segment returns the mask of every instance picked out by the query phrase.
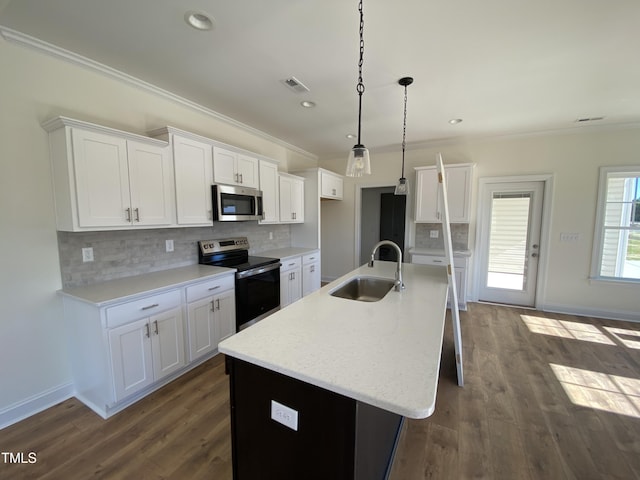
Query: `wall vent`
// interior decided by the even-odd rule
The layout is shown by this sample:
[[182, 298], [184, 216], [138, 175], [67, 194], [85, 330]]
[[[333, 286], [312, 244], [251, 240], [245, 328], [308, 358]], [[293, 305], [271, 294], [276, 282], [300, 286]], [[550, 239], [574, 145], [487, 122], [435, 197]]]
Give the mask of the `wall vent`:
[[308, 87], [307, 87], [295, 77], [290, 77], [282, 81], [288, 87], [297, 93], [301, 93], [308, 92], [310, 91]]
[[595, 121], [599, 121], [604, 119], [606, 117], [600, 116], [596, 117], [582, 117], [575, 120], [575, 123], [582, 123]]

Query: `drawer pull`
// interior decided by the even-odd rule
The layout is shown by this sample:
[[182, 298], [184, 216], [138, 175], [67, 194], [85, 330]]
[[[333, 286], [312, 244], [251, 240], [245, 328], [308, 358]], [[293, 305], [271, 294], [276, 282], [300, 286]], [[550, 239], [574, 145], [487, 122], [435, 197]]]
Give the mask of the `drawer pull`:
[[442, 260], [440, 260], [434, 259], [433, 262], [436, 263], [442, 263]]
[[142, 311], [147, 310], [158, 307], [160, 305], [156, 303], [155, 304], [149, 305], [141, 308]]
[[212, 287], [208, 288], [209, 291], [215, 290], [221, 287], [219, 286], [221, 285], [219, 285]]

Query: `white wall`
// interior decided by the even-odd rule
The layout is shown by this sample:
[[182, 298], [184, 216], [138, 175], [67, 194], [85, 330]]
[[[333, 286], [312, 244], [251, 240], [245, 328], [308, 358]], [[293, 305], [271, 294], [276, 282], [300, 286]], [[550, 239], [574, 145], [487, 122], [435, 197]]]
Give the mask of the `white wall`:
[[70, 394], [70, 370], [68, 366], [61, 303], [55, 293], [61, 283], [46, 132], [40, 126], [41, 122], [54, 116], [63, 115], [142, 134], [154, 128], [170, 125], [197, 133], [265, 155], [280, 161], [280, 168], [286, 171], [289, 165], [311, 165], [315, 161], [283, 145], [224, 122], [180, 103], [93, 71], [0, 39], [0, 163], [0, 223], [2, 231], [0, 238], [0, 426], [11, 421], [13, 413], [37, 404], [36, 399], [48, 393], [43, 402]]
[[[598, 167], [609, 165], [640, 165], [640, 127], [615, 129], [590, 127], [561, 134], [534, 135], [442, 144], [433, 148], [411, 149], [407, 152], [408, 174], [413, 193], [415, 185], [414, 166], [435, 165], [435, 155], [442, 151], [444, 163], [476, 163], [476, 168], [472, 201], [472, 222], [470, 226], [470, 248], [474, 247], [477, 206], [478, 178], [483, 177], [535, 174], [554, 174], [554, 185], [550, 230], [546, 287], [541, 303], [545, 309], [620, 318], [640, 319], [638, 312], [640, 285], [612, 284], [589, 281], [589, 275], [597, 198]], [[400, 153], [372, 153], [372, 175], [363, 179], [349, 179], [345, 181], [344, 210], [323, 217], [323, 225], [335, 225], [332, 245], [343, 245], [342, 250], [332, 251], [329, 245], [324, 245], [323, 257], [329, 259], [322, 274], [334, 278], [343, 274], [355, 265], [354, 251], [355, 185], [379, 184], [397, 179], [400, 171]], [[345, 171], [346, 151], [344, 158], [321, 160], [321, 166], [339, 172]], [[581, 240], [577, 243], [560, 243], [560, 232], [581, 233]], [[408, 208], [413, 216], [414, 200], [413, 195], [408, 201]]]

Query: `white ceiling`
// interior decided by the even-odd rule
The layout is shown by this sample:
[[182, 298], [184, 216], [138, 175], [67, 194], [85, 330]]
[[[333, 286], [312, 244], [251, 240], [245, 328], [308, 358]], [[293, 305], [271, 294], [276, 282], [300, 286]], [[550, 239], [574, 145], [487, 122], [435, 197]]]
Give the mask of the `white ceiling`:
[[[396, 82], [405, 75], [416, 79], [408, 90], [407, 143], [412, 144], [455, 137], [478, 137], [584, 127], [575, 123], [576, 118], [605, 116], [598, 124], [616, 124], [640, 122], [640, 2], [636, 0], [364, 0], [365, 43], [362, 141], [369, 149], [399, 144], [402, 139], [403, 89]], [[355, 142], [344, 135], [357, 132], [357, 108], [358, 12], [355, 0], [0, 0], [0, 24], [85, 56], [174, 93], [322, 157], [345, 154]], [[186, 10], [204, 11], [215, 18], [216, 27], [207, 33], [194, 30], [183, 21]], [[293, 75], [311, 89], [305, 94], [292, 93], [281, 81]], [[299, 105], [302, 100], [313, 100], [318, 107], [306, 110]], [[451, 118], [463, 118], [462, 124], [449, 125]]]

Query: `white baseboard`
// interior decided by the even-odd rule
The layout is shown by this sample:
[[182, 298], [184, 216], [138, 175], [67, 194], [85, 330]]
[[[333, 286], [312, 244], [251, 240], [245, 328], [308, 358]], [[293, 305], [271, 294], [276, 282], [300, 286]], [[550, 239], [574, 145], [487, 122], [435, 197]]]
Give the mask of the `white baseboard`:
[[604, 319], [619, 320], [635, 322], [640, 322], [640, 315], [638, 312], [634, 312], [621, 310], [611, 310], [613, 309], [601, 310], [592, 308], [588, 308], [572, 305], [550, 304], [546, 304], [541, 307], [541, 311], [559, 313], [600, 318]]
[[28, 398], [10, 406], [0, 410], [0, 430], [57, 404], [74, 396], [74, 388], [72, 383], [67, 383], [50, 389]]

